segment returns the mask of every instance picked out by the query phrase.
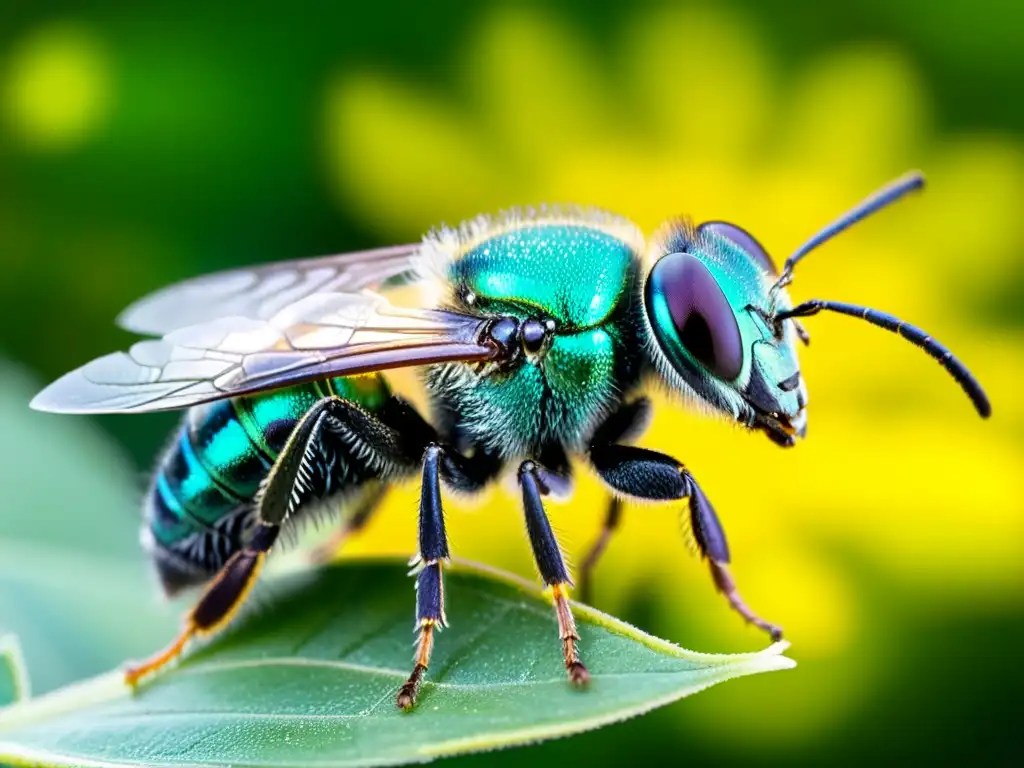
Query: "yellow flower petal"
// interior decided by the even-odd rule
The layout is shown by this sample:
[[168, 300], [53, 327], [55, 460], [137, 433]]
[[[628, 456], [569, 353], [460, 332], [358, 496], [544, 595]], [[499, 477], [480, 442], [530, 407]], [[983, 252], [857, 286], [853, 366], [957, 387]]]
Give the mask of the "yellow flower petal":
[[37, 29], [18, 43], [3, 75], [3, 108], [15, 134], [28, 147], [42, 151], [66, 150], [80, 144], [98, 129], [108, 112], [111, 87], [110, 67], [101, 43], [92, 31], [77, 24], [58, 22]]

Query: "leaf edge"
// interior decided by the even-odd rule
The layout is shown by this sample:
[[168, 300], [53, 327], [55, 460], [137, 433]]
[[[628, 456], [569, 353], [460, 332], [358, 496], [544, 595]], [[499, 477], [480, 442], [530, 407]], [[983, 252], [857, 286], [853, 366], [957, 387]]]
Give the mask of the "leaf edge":
[[[797, 662], [781, 654], [791, 645], [788, 641], [778, 641], [759, 651], [737, 654], [696, 652], [649, 634], [631, 624], [584, 604], [572, 601], [576, 617], [638, 643], [658, 653], [710, 666], [734, 667], [722, 677], [693, 687], [684, 687], [642, 703], [564, 725], [545, 725], [513, 731], [494, 732], [444, 741], [418, 750], [421, 763], [444, 757], [491, 751], [572, 736], [637, 717], [729, 680], [749, 675], [795, 668]], [[8, 707], [0, 707], [0, 733], [49, 717], [57, 717], [80, 709], [83, 698], [90, 704], [120, 697], [128, 687], [119, 668], [69, 685], [34, 699], [22, 699]], [[122, 768], [128, 763], [95, 760], [86, 763], [75, 757], [45, 750], [29, 749], [0, 738], [0, 759], [18, 766]], [[551, 592], [520, 576], [488, 565], [461, 558], [452, 558], [452, 571], [486, 578], [514, 588], [530, 597], [551, 604]], [[335, 561], [326, 567], [342, 567], [389, 561], [401, 566], [403, 559], [366, 556]], [[414, 760], [403, 759], [398, 761], [386, 760], [372, 765], [410, 765]], [[12, 635], [5, 635], [0, 641], [11, 637], [20, 655], [20, 646]], [[290, 568], [277, 573], [284, 576]]]
[[0, 704], [0, 711], [6, 708], [21, 704], [31, 699], [31, 683], [21, 646], [16, 635], [6, 633], [0, 635], [0, 656], [10, 671], [14, 688], [14, 700]]

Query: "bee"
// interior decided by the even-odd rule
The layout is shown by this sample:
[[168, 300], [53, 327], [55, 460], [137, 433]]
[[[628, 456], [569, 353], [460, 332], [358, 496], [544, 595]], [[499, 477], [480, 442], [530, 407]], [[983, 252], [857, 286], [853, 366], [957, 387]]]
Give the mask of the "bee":
[[[165, 288], [127, 308], [119, 324], [150, 338], [68, 373], [36, 396], [31, 405], [38, 410], [81, 413], [128, 413], [189, 408], [177, 436], [163, 456], [145, 501], [142, 539], [166, 592], [206, 585], [169, 648], [125, 671], [132, 686], [176, 659], [194, 637], [216, 633], [242, 605], [280, 534], [324, 500], [346, 510], [338, 539], [365, 525], [389, 484], [420, 475], [421, 492], [415, 573], [417, 642], [412, 673], [395, 698], [400, 709], [413, 708], [445, 616], [443, 572], [449, 557], [441, 487], [475, 494], [512, 466], [516, 470], [528, 537], [541, 578], [552, 596], [566, 674], [574, 686], [589, 682], [569, 599], [573, 581], [545, 511], [545, 496], [569, 496], [572, 456], [587, 461], [611, 492], [603, 529], [584, 559], [579, 578], [584, 589], [621, 516], [621, 499], [653, 501], [680, 507], [717, 589], [740, 615], [778, 640], [783, 631], [747, 607], [729, 570], [730, 553], [719, 516], [691, 472], [673, 456], [632, 445], [649, 421], [651, 407], [642, 386], [658, 380], [686, 404], [719, 414], [788, 448], [806, 435], [808, 392], [798, 364], [798, 343], [810, 341], [800, 320], [824, 311], [849, 315], [899, 335], [935, 358], [963, 389], [982, 418], [990, 416], [990, 404], [979, 382], [949, 350], [925, 332], [888, 314], [853, 304], [814, 299], [793, 305], [787, 291], [797, 265], [811, 250], [924, 184], [922, 175], [912, 172], [885, 186], [814, 235], [785, 260], [781, 271], [755, 237], [734, 223], [670, 220], [648, 241], [631, 222], [607, 212], [581, 208], [522, 210], [435, 230], [420, 243], [223, 272]], [[428, 419], [390, 389], [382, 371], [420, 365], [432, 408]], [[419, 306], [397, 306], [385, 294], [400, 284], [415, 284], [425, 295]]]

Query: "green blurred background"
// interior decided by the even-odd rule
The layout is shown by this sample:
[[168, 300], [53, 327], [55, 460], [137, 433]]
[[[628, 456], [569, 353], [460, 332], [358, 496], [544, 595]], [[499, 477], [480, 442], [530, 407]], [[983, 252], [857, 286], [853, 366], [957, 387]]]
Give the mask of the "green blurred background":
[[[159, 603], [134, 542], [143, 477], [176, 421], [174, 415], [89, 419], [30, 414], [26, 402], [41, 383], [131, 340], [111, 320], [131, 299], [173, 280], [224, 267], [408, 241], [432, 226], [515, 204], [563, 201], [603, 205], [633, 218], [648, 231], [674, 213], [739, 221], [779, 255], [874, 187], [912, 166], [927, 171], [931, 188], [832, 243], [804, 265], [791, 293], [868, 303], [918, 322], [956, 350], [990, 390], [996, 416], [985, 424], [931, 360], [893, 338], [839, 317], [810, 320], [814, 341], [801, 362], [811, 390], [810, 440], [791, 452], [659, 400], [658, 421], [644, 441], [686, 460], [714, 501], [730, 534], [737, 578], [750, 604], [787, 628], [798, 670], [732, 683], [625, 725], [538, 748], [456, 760], [465, 764], [677, 762], [704, 764], [1009, 763], [1023, 761], [1024, 629], [1024, 407], [1018, 398], [1024, 373], [1024, 58], [1024, 4], [1010, 0], [807, 2], [484, 4], [175, 3], [7, 4], [0, 10], [0, 361], [0, 489], [0, 626], [21, 634], [37, 693], [112, 665], [167, 639], [177, 608]], [[598, 574], [596, 605], [698, 651], [753, 650], [765, 641], [730, 614], [682, 542], [672, 511], [632, 507]], [[532, 568], [517, 505], [500, 487], [475, 509], [452, 503], [449, 525], [454, 552], [530, 575]], [[351, 553], [414, 551], [415, 487], [398, 492]], [[583, 476], [574, 501], [551, 512], [566, 549], [578, 557], [596, 532], [604, 501], [594, 479]], [[398, 386], [415, 398], [415, 378], [399, 374]]]

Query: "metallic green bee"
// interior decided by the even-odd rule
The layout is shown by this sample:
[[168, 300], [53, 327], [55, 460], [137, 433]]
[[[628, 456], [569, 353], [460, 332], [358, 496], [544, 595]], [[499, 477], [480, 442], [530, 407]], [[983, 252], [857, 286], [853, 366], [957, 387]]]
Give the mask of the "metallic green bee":
[[[419, 636], [413, 673], [396, 698], [401, 709], [412, 708], [431, 655], [436, 630], [445, 623], [441, 570], [449, 555], [442, 510], [441, 483], [461, 492], [478, 492], [511, 464], [517, 467], [529, 538], [542, 579], [552, 592], [566, 668], [572, 684], [588, 682], [567, 592], [573, 583], [543, 507], [543, 496], [571, 491], [570, 455], [587, 460], [613, 494], [603, 530], [584, 561], [580, 580], [585, 584], [620, 517], [619, 498], [684, 504], [697, 545], [718, 589], [741, 615], [777, 638], [782, 632], [746, 607], [727, 568], [730, 554], [716, 513], [690, 472], [675, 458], [628, 444], [646, 425], [650, 405], [638, 392], [645, 380], [659, 380], [691, 404], [723, 415], [787, 448], [806, 433], [807, 390], [798, 366], [797, 341], [808, 339], [798, 319], [825, 310], [851, 315], [902, 336], [940, 361], [986, 418], [991, 407], [979, 383], [951, 353], [927, 334], [885, 313], [848, 304], [813, 299], [793, 307], [786, 292], [796, 264], [816, 246], [924, 183], [912, 173], [887, 186], [815, 235], [777, 270], [764, 248], [745, 230], [729, 223], [669, 221], [649, 243], [628, 221], [594, 209], [543, 209], [475, 219], [456, 230], [440, 229], [417, 244], [227, 272], [169, 287], [131, 306], [119, 320], [125, 328], [162, 338], [138, 342], [128, 353], [110, 354], [62, 377], [34, 399], [36, 409], [67, 412], [138, 412], [191, 407], [178, 436], [163, 459], [146, 500], [142, 538], [167, 591], [209, 583], [171, 647], [126, 672], [131, 684], [179, 656], [190, 638], [220, 629], [242, 603], [280, 532], [325, 498], [347, 510], [342, 535], [364, 524], [389, 483], [421, 473], [416, 619]], [[381, 370], [423, 365], [433, 413], [429, 422], [389, 389]], [[414, 283], [424, 290], [421, 308], [396, 307], [381, 294], [399, 283]]]

